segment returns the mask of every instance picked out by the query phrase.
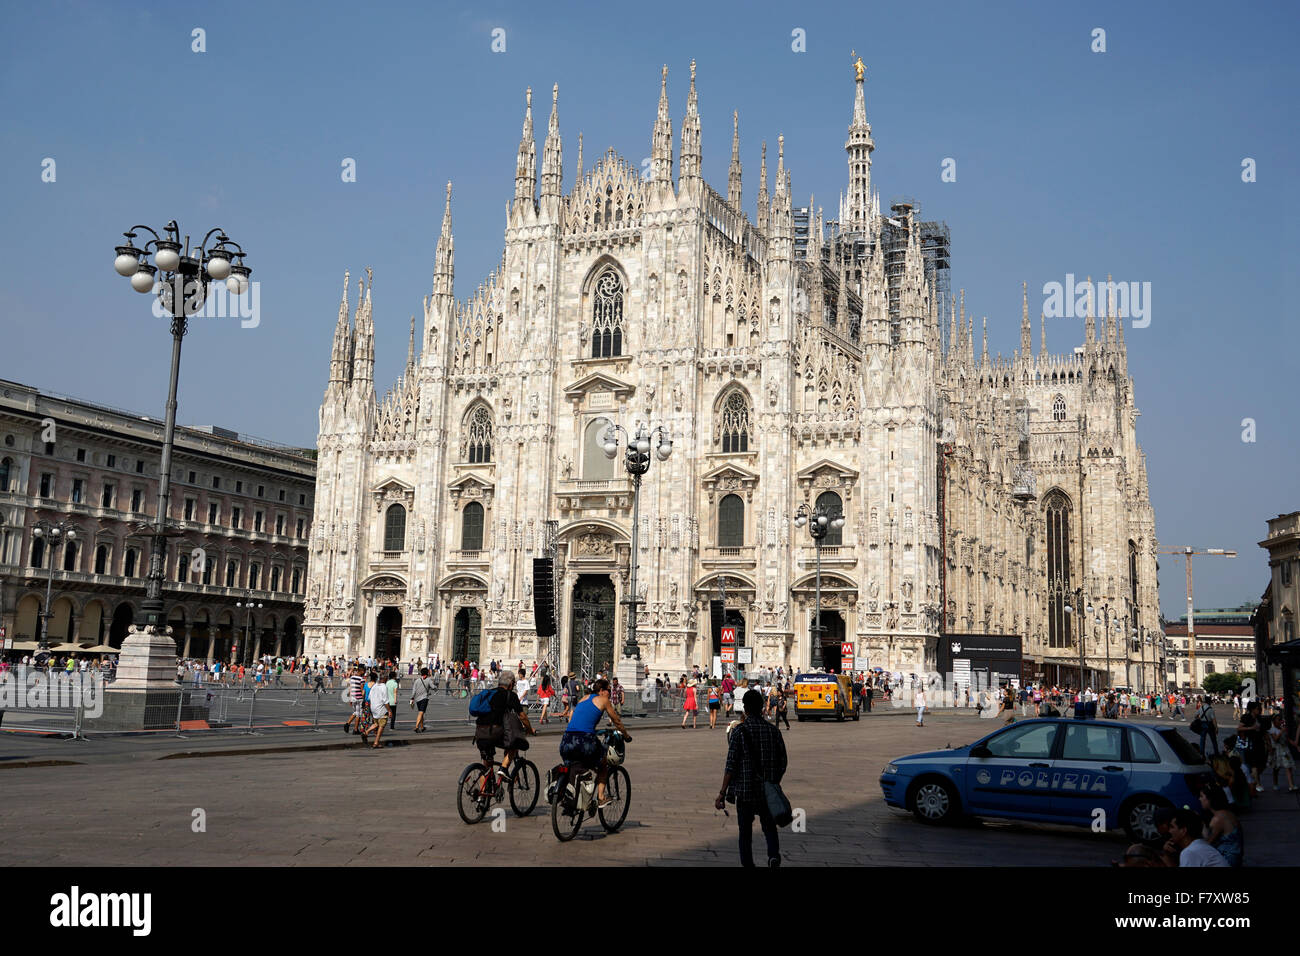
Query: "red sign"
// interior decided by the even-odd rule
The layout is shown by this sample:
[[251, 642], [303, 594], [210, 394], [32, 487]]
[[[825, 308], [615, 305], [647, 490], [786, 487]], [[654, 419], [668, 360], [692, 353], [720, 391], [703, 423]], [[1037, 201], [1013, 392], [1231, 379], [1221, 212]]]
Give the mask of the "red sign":
[[720, 659], [723, 664], [734, 664], [736, 653], [734, 648], [727, 648], [723, 647], [721, 651]]
[[842, 642], [841, 649], [841, 654], [842, 660], [851, 662], [854, 656], [854, 647], [853, 643], [847, 642]]
[[735, 644], [736, 640], [736, 627], [723, 627], [721, 630], [721, 640], [723, 644]]

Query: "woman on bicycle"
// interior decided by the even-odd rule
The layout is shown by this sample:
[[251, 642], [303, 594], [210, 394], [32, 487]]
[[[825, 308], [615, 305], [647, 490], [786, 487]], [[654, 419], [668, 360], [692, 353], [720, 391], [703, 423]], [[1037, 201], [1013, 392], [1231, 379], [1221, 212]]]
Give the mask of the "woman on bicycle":
[[608, 769], [604, 746], [596, 733], [596, 727], [603, 715], [607, 714], [615, 728], [622, 734], [625, 741], [630, 743], [631, 739], [611, 700], [610, 681], [603, 677], [596, 680], [593, 686], [593, 693], [583, 698], [573, 709], [573, 716], [566, 728], [561, 740], [560, 753], [563, 760], [570, 763], [576, 763], [587, 769], [597, 769], [597, 808], [604, 808], [609, 804], [605, 787]]

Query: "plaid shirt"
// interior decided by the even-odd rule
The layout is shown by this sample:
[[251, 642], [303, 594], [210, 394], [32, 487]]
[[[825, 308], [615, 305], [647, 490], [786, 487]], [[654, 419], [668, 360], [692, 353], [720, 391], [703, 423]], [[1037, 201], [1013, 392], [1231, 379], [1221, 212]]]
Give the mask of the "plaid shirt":
[[737, 727], [731, 734], [724, 771], [731, 774], [731, 786], [737, 801], [756, 801], [762, 796], [757, 773], [751, 758], [757, 760], [765, 779], [779, 784], [787, 768], [787, 756], [782, 736], [777, 728], [758, 717], [747, 716], [742, 725]]

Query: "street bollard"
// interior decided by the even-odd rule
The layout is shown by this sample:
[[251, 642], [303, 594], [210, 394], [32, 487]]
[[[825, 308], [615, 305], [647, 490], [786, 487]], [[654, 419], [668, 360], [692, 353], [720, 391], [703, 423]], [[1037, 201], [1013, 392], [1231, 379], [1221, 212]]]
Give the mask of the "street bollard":
[[181, 733], [181, 717], [183, 705], [184, 694], [183, 685], [178, 688], [178, 701], [175, 722], [175, 732], [174, 736], [179, 739], [189, 739]]
[[254, 714], [256, 701], [257, 689], [253, 688], [250, 700], [250, 707], [247, 727], [244, 735], [260, 736], [261, 734], [253, 729]]

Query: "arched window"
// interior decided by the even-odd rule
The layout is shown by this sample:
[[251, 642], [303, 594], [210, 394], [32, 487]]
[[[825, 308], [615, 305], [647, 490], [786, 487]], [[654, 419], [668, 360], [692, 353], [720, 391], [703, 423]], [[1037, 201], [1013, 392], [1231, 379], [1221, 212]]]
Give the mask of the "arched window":
[[[843, 516], [843, 509], [841, 497], [835, 492], [828, 491], [820, 494], [816, 500], [816, 508], [823, 511], [831, 517]], [[828, 525], [827, 535], [822, 539], [822, 544], [826, 546], [840, 546], [843, 542], [843, 529]]]
[[616, 357], [622, 354], [623, 287], [618, 273], [612, 269], [608, 269], [596, 279], [594, 286], [592, 332], [592, 358]]
[[273, 567], [271, 571], [270, 586], [269, 590], [275, 592], [280, 590], [280, 584], [282, 572], [282, 569], [278, 567]]
[[63, 571], [73, 571], [77, 570], [77, 542], [73, 541], [66, 541], [63, 545]]
[[298, 568], [294, 568], [292, 572], [291, 581], [291, 593], [296, 594], [298, 593], [301, 585], [301, 570]]
[[384, 551], [397, 552], [405, 550], [406, 509], [401, 504], [394, 504], [387, 511], [385, 517]]
[[1058, 491], [1051, 494], [1046, 502], [1045, 517], [1046, 523], [1049, 632], [1049, 645], [1054, 648], [1072, 647], [1071, 616], [1063, 608], [1070, 598], [1070, 570], [1069, 501]]
[[1066, 406], [1064, 398], [1058, 394], [1054, 400], [1052, 408], [1053, 421], [1064, 421], [1066, 418]]
[[589, 480], [601, 480], [610, 479], [615, 476], [615, 461], [606, 457], [603, 450], [603, 437], [608, 425], [604, 420], [596, 419], [588, 424], [584, 432], [582, 478]]
[[483, 546], [484, 518], [484, 510], [482, 505], [477, 502], [471, 502], [463, 509], [462, 526], [461, 551], [481, 551]]
[[44, 563], [45, 542], [43, 538], [35, 538], [32, 543], [31, 558], [31, 567], [42, 568]]
[[10, 458], [6, 457], [0, 460], [0, 492], [6, 492], [10, 490], [10, 483], [12, 462]]
[[736, 388], [727, 396], [721, 410], [720, 432], [719, 439], [723, 453], [742, 453], [749, 451], [750, 431], [750, 417], [749, 406], [744, 394]]
[[227, 562], [225, 581], [225, 587], [232, 588], [236, 586], [238, 567], [238, 562], [231, 560]]
[[94, 574], [105, 574], [106, 572], [109, 550], [107, 545], [102, 544], [97, 547], [95, 556], [94, 569]]
[[185, 553], [181, 553], [178, 558], [177, 582], [187, 582], [189, 569], [189, 555]]
[[493, 424], [491, 414], [485, 405], [478, 404], [472, 410], [466, 421], [466, 438], [462, 457], [470, 463], [486, 463], [492, 460], [492, 448]]
[[215, 561], [205, 558], [202, 570], [202, 583], [205, 585], [211, 585], [214, 572]]
[[123, 573], [125, 577], [136, 577], [136, 567], [138, 559], [138, 551], [134, 549], [128, 549], [125, 555], [124, 568]]
[[729, 494], [720, 500], [718, 512], [718, 547], [742, 547], [744, 543], [744, 503], [739, 495]]

